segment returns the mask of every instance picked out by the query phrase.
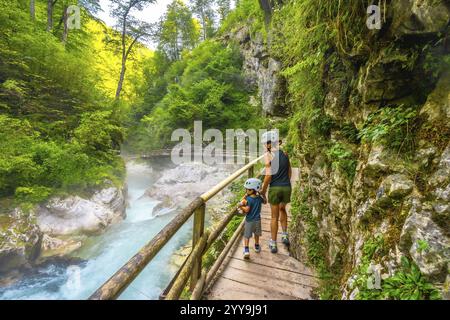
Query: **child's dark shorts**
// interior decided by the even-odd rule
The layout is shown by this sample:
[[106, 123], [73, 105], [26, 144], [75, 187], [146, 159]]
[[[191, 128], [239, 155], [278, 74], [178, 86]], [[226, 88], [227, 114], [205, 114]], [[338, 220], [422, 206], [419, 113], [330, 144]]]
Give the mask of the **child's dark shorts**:
[[254, 221], [245, 221], [244, 230], [244, 237], [248, 239], [251, 238], [253, 234], [256, 236], [260, 236], [262, 235], [261, 226], [261, 220], [258, 220]]

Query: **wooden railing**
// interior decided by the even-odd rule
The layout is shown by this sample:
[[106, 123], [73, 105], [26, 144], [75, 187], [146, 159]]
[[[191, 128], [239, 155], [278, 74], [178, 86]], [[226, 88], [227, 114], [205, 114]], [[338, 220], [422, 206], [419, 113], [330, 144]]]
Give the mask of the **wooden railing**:
[[[128, 156], [128, 158], [142, 158], [142, 159], [159, 157], [164, 156], [171, 156], [172, 154], [173, 149], [166, 148], [168, 149], [158, 149], [150, 151], [149, 152], [138, 155]], [[228, 152], [227, 150], [221, 150], [220, 153], [217, 153], [216, 157], [233, 158], [237, 156], [242, 158], [247, 159], [252, 156], [246, 151], [247, 152], [241, 152], [237, 150], [233, 150], [232, 152]], [[196, 151], [195, 148], [191, 148], [191, 150], [190, 155], [194, 156], [197, 155], [199, 156], [203, 156], [203, 151]]]
[[108, 280], [90, 296], [89, 300], [105, 300], [116, 299], [132, 282], [189, 218], [194, 214], [192, 251], [170, 284], [166, 293], [162, 297], [169, 300], [178, 299], [190, 278], [191, 299], [199, 299], [204, 291], [211, 283], [216, 273], [231, 247], [238, 237], [243, 228], [243, 221], [210, 270], [202, 270], [202, 257], [223, 231], [236, 213], [236, 209], [231, 210], [219, 224], [213, 230], [205, 230], [205, 211], [207, 201], [247, 171], [249, 177], [254, 177], [254, 167], [264, 156], [260, 156], [237, 171], [208, 191], [195, 199], [186, 207], [165, 227]]

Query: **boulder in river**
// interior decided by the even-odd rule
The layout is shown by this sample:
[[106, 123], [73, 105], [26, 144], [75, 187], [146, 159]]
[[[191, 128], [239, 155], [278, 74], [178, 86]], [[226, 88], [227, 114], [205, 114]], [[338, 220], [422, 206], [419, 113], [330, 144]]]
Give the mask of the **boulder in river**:
[[[154, 215], [164, 208], [169, 208], [176, 209], [181, 208], [187, 205], [194, 199], [210, 189], [230, 175], [230, 172], [221, 167], [211, 167], [201, 163], [183, 163], [175, 168], [165, 171], [152, 187], [146, 191], [146, 195], [162, 202], [154, 209]], [[208, 202], [210, 208], [216, 205], [223, 205], [223, 200], [220, 200], [221, 193]]]
[[87, 234], [88, 235], [98, 233], [111, 224], [125, 217], [126, 202], [124, 192], [116, 187], [110, 187], [96, 192], [90, 199], [84, 199], [78, 196], [72, 196], [65, 198], [53, 198], [38, 208], [37, 221], [39, 227], [41, 231], [51, 236]]
[[126, 187], [122, 189], [112, 186], [97, 191], [88, 199], [84, 199], [78, 196], [70, 196], [65, 198], [55, 197], [27, 212], [17, 208], [9, 214], [0, 216], [0, 273], [5, 273], [35, 264], [39, 257], [65, 256], [82, 246], [81, 240], [84, 236], [99, 233], [111, 224], [124, 218], [126, 213]]
[[0, 218], [0, 274], [4, 272], [24, 266], [33, 261], [39, 256], [42, 238], [42, 233], [35, 222], [34, 212], [24, 213], [21, 209], [17, 209], [9, 215], [2, 215]]

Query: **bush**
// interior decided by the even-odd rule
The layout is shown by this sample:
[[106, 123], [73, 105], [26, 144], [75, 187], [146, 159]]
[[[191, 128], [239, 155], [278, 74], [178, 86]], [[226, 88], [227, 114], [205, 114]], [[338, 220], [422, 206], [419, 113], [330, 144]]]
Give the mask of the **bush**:
[[406, 257], [402, 257], [402, 268], [391, 277], [384, 280], [382, 290], [384, 293], [384, 297], [397, 300], [437, 300], [441, 299], [439, 292], [429, 283], [424, 278], [416, 264], [410, 262]]
[[412, 151], [414, 146], [414, 137], [413, 133], [415, 129], [414, 123], [417, 119], [417, 113], [416, 108], [401, 106], [387, 107], [383, 108], [371, 114], [360, 131], [358, 136], [362, 141], [372, 143], [382, 143], [391, 148], [399, 152], [404, 151]]
[[79, 143], [84, 151], [88, 154], [109, 160], [113, 159], [114, 150], [118, 150], [124, 138], [124, 130], [112, 117], [112, 111], [99, 111], [95, 112], [82, 114], [80, 124], [74, 133], [76, 143]]
[[[83, 121], [78, 132], [78, 139], [74, 139], [70, 142], [58, 141], [46, 141], [40, 138], [39, 134], [32, 129], [28, 121], [16, 119], [0, 114], [0, 148], [2, 152], [0, 156], [0, 195], [5, 196], [14, 195], [19, 202], [29, 202], [34, 203], [45, 200], [49, 195], [58, 190], [82, 190], [86, 188], [101, 185], [107, 180], [111, 180], [116, 183], [124, 177], [123, 161], [112, 154], [111, 144], [117, 138], [113, 136], [121, 129], [110, 123], [106, 113], [96, 118], [95, 113], [88, 117], [89, 121]], [[89, 135], [93, 135], [92, 140], [88, 139]]]
[[249, 128], [260, 129], [266, 121], [258, 114], [258, 110], [249, 104], [250, 96], [253, 92], [253, 88], [247, 88], [244, 84], [241, 67], [242, 63], [239, 52], [235, 46], [225, 46], [217, 41], [207, 40], [191, 52], [185, 54], [182, 60], [174, 63], [168, 68], [165, 74], [172, 74], [175, 67], [177, 76], [172, 78], [172, 82], [167, 84], [167, 93], [155, 106], [149, 114], [143, 117], [139, 126], [133, 130], [132, 137], [133, 141], [132, 146], [139, 150], [157, 149], [170, 146], [177, 142], [170, 142], [172, 131], [178, 128], [182, 128], [192, 131], [195, 120], [202, 120], [204, 130], [211, 128], [222, 130], [241, 128], [245, 130]]
[[20, 202], [23, 203], [39, 203], [45, 200], [51, 195], [53, 189], [45, 187], [36, 186], [34, 187], [18, 187], [15, 192], [15, 199]]
[[371, 262], [378, 261], [389, 253], [386, 242], [383, 236], [379, 235], [366, 241], [362, 249], [362, 255], [361, 262], [356, 272], [356, 278], [355, 283], [359, 291], [357, 295], [357, 299], [364, 300], [386, 299], [403, 300], [409, 300], [440, 299], [439, 292], [429, 283], [425, 279], [422, 275], [418, 267], [413, 262], [409, 262], [408, 258], [402, 255], [400, 268], [391, 276], [385, 279], [381, 279], [381, 289], [372, 288], [370, 290], [367, 285], [369, 277], [368, 268]]
[[326, 154], [334, 169], [340, 169], [345, 174], [349, 181], [352, 181], [356, 173], [356, 169], [357, 161], [354, 156], [352, 150], [343, 144], [338, 142], [336, 142], [327, 150]]
[[325, 114], [323, 107], [326, 85], [324, 77], [329, 66], [333, 64], [332, 60], [351, 55], [357, 56], [365, 47], [367, 33], [361, 33], [359, 26], [365, 24], [364, 15], [359, 14], [366, 11], [364, 3], [358, 0], [340, 1], [314, 0], [304, 0], [302, 1], [288, 1], [275, 8], [272, 19], [272, 35], [271, 54], [283, 63], [282, 75], [286, 78], [288, 86], [288, 95], [287, 100], [294, 114], [291, 127], [289, 140], [294, 142], [294, 147], [304, 154], [315, 153], [327, 143], [330, 131], [336, 124]]
[[[414, 263], [409, 261], [404, 255], [401, 259], [401, 267], [394, 275], [383, 280], [381, 280], [381, 289], [367, 289], [367, 276], [359, 277], [357, 281], [360, 291], [357, 296], [357, 299], [366, 300], [372, 300], [379, 299], [384, 300], [388, 299], [395, 300], [438, 300], [442, 299], [438, 290], [424, 278], [419, 269]], [[363, 270], [367, 271], [367, 267]]]
[[230, 31], [234, 31], [235, 28], [242, 26], [243, 22], [248, 24], [250, 28], [250, 32], [254, 35], [258, 33], [262, 35], [265, 39], [267, 36], [266, 31], [264, 23], [264, 14], [260, 7], [258, 0], [242, 0], [237, 3], [236, 7], [226, 18], [222, 23], [219, 30], [219, 34], [223, 34]]

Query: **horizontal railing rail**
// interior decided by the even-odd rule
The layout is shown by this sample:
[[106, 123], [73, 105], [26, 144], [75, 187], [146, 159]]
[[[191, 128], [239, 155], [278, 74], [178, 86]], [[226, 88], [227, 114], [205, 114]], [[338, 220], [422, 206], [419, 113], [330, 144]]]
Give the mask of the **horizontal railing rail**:
[[[230, 158], [235, 158], [237, 157], [241, 159], [247, 160], [251, 158], [254, 158], [256, 154], [235, 150], [230, 152], [226, 150], [220, 150], [215, 153], [216, 154], [210, 155], [216, 158], [220, 158], [221, 157], [227, 160], [228, 162]], [[173, 149], [158, 149], [137, 155], [125, 155], [126, 158], [131, 159], [140, 159], [138, 158], [145, 159], [149, 158], [166, 157], [172, 155]], [[203, 158], [204, 154], [203, 150], [198, 151], [193, 147], [189, 153], [193, 157]]]
[[[192, 251], [170, 284], [168, 291], [164, 293], [162, 298], [169, 299], [178, 299], [182, 291], [190, 278], [190, 289], [195, 295], [199, 297], [208, 283], [211, 279], [211, 270], [217, 268], [214, 264], [208, 274], [202, 270], [202, 257], [223, 231], [236, 213], [235, 209], [226, 215], [214, 230], [204, 230], [205, 214], [206, 203], [219, 192], [225, 188], [244, 173], [248, 172], [249, 177], [254, 177], [254, 168], [257, 163], [262, 160], [264, 156], [260, 156], [238, 170], [211, 189], [195, 199], [186, 207], [148, 243], [127, 262], [99, 288], [88, 298], [91, 300], [103, 300], [116, 299], [132, 282], [151, 261], [180, 228], [184, 225], [189, 218], [194, 214], [194, 221]], [[224, 250], [229, 246], [230, 242]]]

